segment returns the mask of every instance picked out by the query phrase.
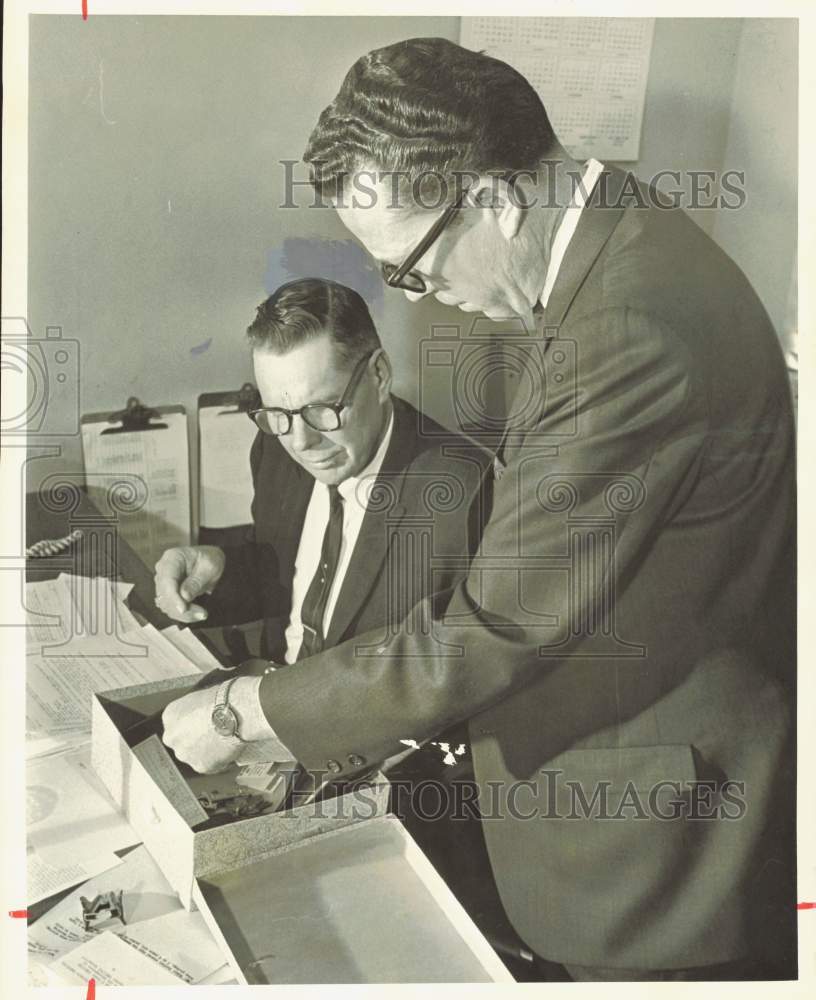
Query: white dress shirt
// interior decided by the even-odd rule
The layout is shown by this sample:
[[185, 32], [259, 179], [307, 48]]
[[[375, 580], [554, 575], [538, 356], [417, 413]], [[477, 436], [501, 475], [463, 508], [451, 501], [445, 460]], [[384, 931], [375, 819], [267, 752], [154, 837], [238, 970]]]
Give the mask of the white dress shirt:
[[546, 308], [550, 296], [567, 249], [577, 227], [581, 213], [604, 167], [599, 161], [592, 158], [586, 162], [581, 181], [577, 186], [574, 195], [561, 220], [554, 236], [544, 287], [539, 299], [542, 307]]
[[[305, 598], [320, 561], [323, 541], [329, 518], [329, 495], [327, 486], [316, 479], [306, 513], [295, 563], [289, 624], [285, 632], [286, 645], [285, 660], [287, 664], [295, 663], [303, 638], [301, 611]], [[392, 412], [384, 435], [371, 461], [358, 475], [345, 480], [337, 487], [343, 506], [342, 539], [337, 568], [329, 593], [322, 624], [324, 637], [328, 632], [331, 620], [365, 515], [370, 494], [391, 440], [394, 418]]]

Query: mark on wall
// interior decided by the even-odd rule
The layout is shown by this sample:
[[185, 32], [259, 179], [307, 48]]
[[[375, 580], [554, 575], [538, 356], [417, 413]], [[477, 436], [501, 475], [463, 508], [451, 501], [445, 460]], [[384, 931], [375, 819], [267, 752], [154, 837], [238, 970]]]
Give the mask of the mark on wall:
[[190, 355], [195, 356], [200, 355], [206, 352], [212, 344], [212, 338], [208, 338], [207, 340], [200, 344], [193, 346], [190, 350]]
[[95, 91], [98, 91], [99, 101], [99, 109], [102, 119], [109, 125], [115, 125], [117, 122], [107, 116], [104, 103], [104, 60], [100, 60], [97, 75], [96, 83], [90, 87], [82, 103], [87, 104], [89, 100], [93, 95]]
[[372, 309], [382, 302], [384, 285], [378, 268], [359, 245], [352, 240], [327, 240], [311, 238], [286, 238], [281, 246], [270, 251], [265, 279], [266, 290], [271, 293], [283, 283], [301, 278], [312, 277], [326, 278], [348, 286], [358, 292]]

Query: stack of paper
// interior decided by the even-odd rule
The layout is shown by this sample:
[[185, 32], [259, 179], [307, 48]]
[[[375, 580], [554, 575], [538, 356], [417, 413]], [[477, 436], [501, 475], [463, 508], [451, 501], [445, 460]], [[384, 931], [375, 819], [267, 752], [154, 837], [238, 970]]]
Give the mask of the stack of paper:
[[95, 692], [199, 672], [218, 666], [214, 658], [190, 632], [176, 628], [161, 633], [150, 624], [140, 625], [124, 601], [132, 587], [103, 578], [84, 578], [62, 574], [57, 579], [26, 584], [26, 598], [29, 620], [27, 639], [27, 758], [68, 751], [90, 741], [92, 696]]
[[125, 603], [132, 586], [104, 579], [61, 575], [55, 579], [26, 584], [26, 605], [28, 614], [26, 687], [28, 850], [28, 902], [32, 904], [120, 864], [114, 851], [137, 843], [139, 839], [122, 817], [89, 767], [92, 696], [95, 692], [199, 672], [219, 665], [193, 635], [176, 628], [171, 633], [174, 641], [148, 624], [141, 625]]

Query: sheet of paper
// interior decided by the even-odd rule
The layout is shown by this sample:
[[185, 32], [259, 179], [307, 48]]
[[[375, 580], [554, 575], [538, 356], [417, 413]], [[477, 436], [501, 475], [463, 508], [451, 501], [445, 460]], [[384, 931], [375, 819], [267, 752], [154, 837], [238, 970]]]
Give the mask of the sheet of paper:
[[180, 773], [159, 736], [155, 734], [133, 748], [133, 754], [145, 768], [169, 801], [190, 826], [208, 820], [208, 815]]
[[44, 649], [42, 654], [49, 658], [54, 655], [76, 655], [141, 656], [146, 654], [136, 635], [142, 626], [127, 606], [125, 600], [133, 585], [103, 577], [89, 577], [61, 574], [58, 581], [69, 598], [73, 613], [71, 633], [67, 642], [62, 645]]
[[194, 985], [201, 986], [239, 985], [237, 979], [234, 978], [234, 974], [229, 965], [225, 964], [210, 976], [206, 977]]
[[122, 986], [151, 986], [156, 985], [179, 986], [181, 979], [110, 931], [105, 931], [64, 955], [51, 966], [51, 971], [67, 984], [87, 986], [88, 980], [94, 978], [97, 987]]
[[37, 987], [44, 986], [57, 985], [59, 982], [56, 976], [42, 963], [29, 957], [27, 972], [27, 985]]
[[250, 450], [258, 430], [245, 412], [231, 413], [227, 404], [198, 409], [200, 452], [199, 475], [200, 525], [210, 528], [221, 528], [249, 524], [252, 520], [250, 508], [253, 495], [253, 487], [249, 460]]
[[77, 608], [83, 627], [83, 633], [92, 632], [97, 624], [107, 624], [109, 632], [112, 623], [116, 624], [117, 634], [122, 635], [132, 630], [138, 630], [141, 626], [125, 603], [127, 597], [133, 589], [133, 584], [102, 577], [85, 577], [68, 574], [60, 574], [58, 580], [70, 595], [73, 605]]
[[169, 677], [177, 677], [196, 672], [188, 663], [182, 663], [154, 651], [140, 657], [94, 655], [93, 651], [86, 656], [80, 655], [78, 647], [73, 656], [46, 657], [35, 655], [27, 657], [26, 691], [27, 695], [26, 717], [27, 733], [37, 737], [45, 735], [55, 736], [65, 731], [90, 731], [91, 713], [91, 697], [94, 692], [126, 687]]
[[213, 654], [198, 639], [190, 629], [182, 629], [177, 626], [169, 626], [161, 631], [163, 636], [179, 650], [193, 664], [202, 672], [207, 672], [213, 669], [218, 669], [222, 666]]
[[45, 647], [58, 645], [64, 643], [71, 637], [74, 626], [74, 609], [69, 591], [58, 577], [50, 580], [27, 582], [25, 590], [25, 603], [27, 614], [26, 643], [28, 650], [38, 651]]
[[27, 854], [28, 905], [31, 905], [117, 866], [121, 858], [109, 851], [103, 851], [90, 856], [77, 857], [68, 844], [54, 849], [40, 850], [30, 844]]
[[171, 664], [175, 669], [182, 670], [187, 676], [202, 671], [197, 664], [188, 654], [186, 650], [182, 649], [170, 640], [163, 632], [156, 629], [153, 625], [148, 623], [139, 630], [138, 637], [146, 642], [150, 648], [151, 654], [159, 657]]
[[120, 640], [129, 632], [138, 631], [142, 626], [124, 602], [132, 588], [132, 584], [109, 580], [104, 577], [81, 577], [63, 573], [53, 580], [33, 582], [26, 585], [26, 605], [28, 610], [27, 653], [50, 657], [56, 655], [72, 655], [79, 649], [88, 652], [127, 655], [129, 648]]
[[83, 862], [97, 853], [107, 853], [139, 843], [140, 839], [109, 797], [90, 766], [90, 748], [86, 747], [76, 753], [28, 761], [26, 767], [26, 800], [28, 843], [39, 851], [65, 852]]
[[478, 50], [505, 61], [524, 75], [541, 97], [559, 140], [575, 159], [584, 160], [592, 156], [602, 160], [637, 161], [654, 24], [654, 18], [546, 17], [462, 17], [460, 40], [463, 47]]
[[90, 736], [86, 734], [77, 734], [73, 736], [65, 734], [61, 737], [53, 737], [45, 736], [26, 739], [25, 747], [26, 759], [32, 759], [70, 752], [79, 748], [90, 742]]
[[80, 895], [90, 898], [100, 893], [122, 890], [124, 915], [129, 927], [143, 921], [181, 910], [181, 902], [144, 846], [139, 846], [127, 854], [115, 870], [95, 877], [62, 900], [28, 928], [28, 954], [44, 962], [53, 961], [99, 932], [85, 932], [81, 914]]
[[191, 985], [210, 975], [223, 966], [225, 957], [213, 938], [200, 913], [181, 910], [114, 930], [116, 935], [166, 970]]
[[[161, 415], [158, 422], [168, 425], [164, 429], [109, 434], [101, 433], [112, 426], [106, 422], [82, 422], [82, 444], [85, 469], [89, 475], [89, 494], [103, 512], [108, 510], [107, 493], [109, 477], [124, 474], [139, 477], [144, 485], [141, 495], [142, 505], [132, 512], [119, 513], [118, 528], [121, 535], [149, 567], [153, 566], [165, 549], [175, 545], [190, 545], [190, 504], [189, 463], [186, 413], [171, 412]], [[94, 474], [100, 474], [104, 485], [98, 488], [94, 486]]]

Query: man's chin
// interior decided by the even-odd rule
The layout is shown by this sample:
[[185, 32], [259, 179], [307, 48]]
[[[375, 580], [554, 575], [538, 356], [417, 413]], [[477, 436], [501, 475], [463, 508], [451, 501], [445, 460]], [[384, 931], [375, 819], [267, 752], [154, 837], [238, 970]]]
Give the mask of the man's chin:
[[347, 475], [345, 464], [338, 466], [332, 466], [325, 468], [306, 467], [307, 469], [316, 480], [328, 486], [334, 485], [338, 485], [343, 482]]
[[484, 311], [484, 315], [493, 322], [508, 323], [515, 323], [520, 317], [526, 321], [532, 316], [532, 313], [526, 316], [515, 311], [509, 307], [500, 308], [495, 308]]
[[495, 305], [491, 306], [478, 306], [471, 303], [460, 303], [458, 307], [461, 311], [471, 314], [476, 313], [481, 313], [487, 318], [495, 322], [505, 322], [518, 319], [520, 314], [516, 312], [508, 305], [499, 306]]

